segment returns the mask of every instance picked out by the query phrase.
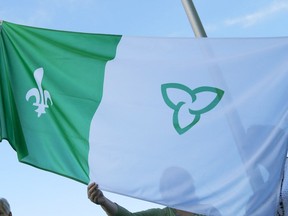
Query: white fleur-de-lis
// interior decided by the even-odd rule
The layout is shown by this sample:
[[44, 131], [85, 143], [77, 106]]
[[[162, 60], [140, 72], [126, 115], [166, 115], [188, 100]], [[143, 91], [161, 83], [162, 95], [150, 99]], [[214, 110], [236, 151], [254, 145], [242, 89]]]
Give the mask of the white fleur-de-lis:
[[37, 86], [37, 88], [33, 88], [28, 91], [26, 95], [26, 100], [28, 101], [31, 96], [35, 97], [35, 102], [32, 104], [38, 108], [34, 111], [38, 113], [38, 117], [39, 117], [44, 113], [46, 113], [45, 109], [50, 107], [48, 105], [48, 100], [49, 100], [51, 105], [53, 105], [53, 103], [50, 94], [47, 90], [43, 90], [43, 89], [41, 85], [44, 73], [44, 72], [43, 68], [39, 68], [34, 71], [34, 76]]

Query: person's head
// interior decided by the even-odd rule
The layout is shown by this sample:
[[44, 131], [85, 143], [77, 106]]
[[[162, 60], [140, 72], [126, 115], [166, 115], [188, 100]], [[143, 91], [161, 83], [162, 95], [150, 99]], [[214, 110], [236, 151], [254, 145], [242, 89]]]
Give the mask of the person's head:
[[5, 198], [0, 198], [0, 216], [12, 216], [12, 214], [9, 203], [8, 202]]
[[[194, 182], [192, 176], [184, 169], [180, 167], [168, 167], [163, 173], [161, 177], [160, 184], [160, 191], [162, 195], [163, 200], [167, 203], [172, 205], [178, 204], [179, 206], [179, 199], [181, 196], [181, 200], [185, 200], [189, 202], [186, 204], [190, 205], [191, 202], [196, 202], [197, 198], [195, 195], [195, 191]], [[180, 204], [184, 206], [184, 203]]]

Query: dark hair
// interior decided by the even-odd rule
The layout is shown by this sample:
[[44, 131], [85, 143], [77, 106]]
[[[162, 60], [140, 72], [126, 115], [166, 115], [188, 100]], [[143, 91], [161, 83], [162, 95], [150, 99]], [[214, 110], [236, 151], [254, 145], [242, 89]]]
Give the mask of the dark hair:
[[5, 198], [0, 198], [0, 204], [2, 205], [4, 210], [6, 214], [9, 214], [11, 212], [9, 203], [8, 202]]

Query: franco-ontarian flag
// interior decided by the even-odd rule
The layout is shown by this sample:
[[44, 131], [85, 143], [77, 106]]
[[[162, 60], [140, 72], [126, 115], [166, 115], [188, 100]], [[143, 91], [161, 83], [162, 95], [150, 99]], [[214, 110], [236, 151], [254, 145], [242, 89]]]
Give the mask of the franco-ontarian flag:
[[278, 205], [284, 165], [287, 150], [288, 102], [288, 38], [203, 39], [187, 38], [152, 38], [66, 32], [22, 26], [2, 21], [0, 43], [0, 140], [6, 139], [15, 150], [21, 162], [68, 177], [87, 184], [91, 181], [97, 182], [103, 190], [141, 199], [200, 214], [215, 216], [274, 216]]

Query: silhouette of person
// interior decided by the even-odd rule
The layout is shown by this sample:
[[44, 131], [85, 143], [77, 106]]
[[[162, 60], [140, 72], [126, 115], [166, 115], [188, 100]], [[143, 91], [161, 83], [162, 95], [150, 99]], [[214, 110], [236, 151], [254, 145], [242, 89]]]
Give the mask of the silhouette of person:
[[160, 182], [160, 191], [162, 195], [164, 203], [166, 203], [170, 206], [174, 208], [184, 209], [190, 212], [196, 212], [200, 214], [206, 215], [221, 216], [220, 212], [214, 207], [208, 204], [200, 203], [199, 198], [196, 196], [195, 191], [194, 181], [190, 174], [184, 168], [173, 166], [175, 167], [170, 167], [165, 170], [162, 175]]

